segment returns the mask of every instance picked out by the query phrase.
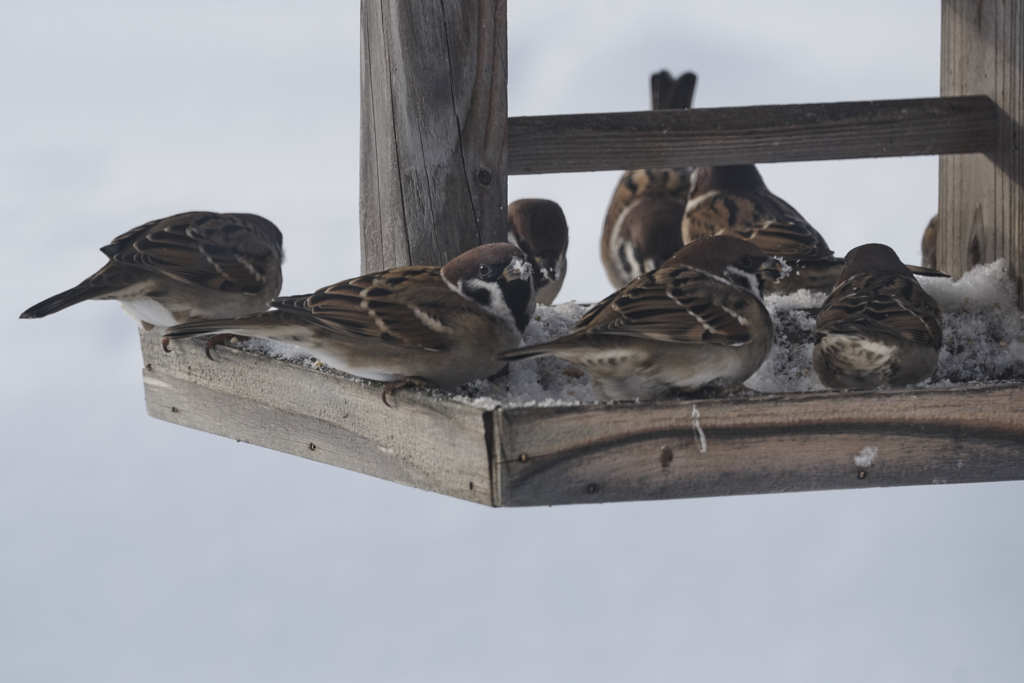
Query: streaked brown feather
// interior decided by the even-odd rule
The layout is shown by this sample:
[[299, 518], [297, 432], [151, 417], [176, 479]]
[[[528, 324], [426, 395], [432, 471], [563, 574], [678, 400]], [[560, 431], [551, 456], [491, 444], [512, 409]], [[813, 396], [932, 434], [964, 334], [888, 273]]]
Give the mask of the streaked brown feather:
[[284, 297], [273, 301], [277, 308], [307, 315], [310, 321], [338, 333], [369, 338], [381, 343], [439, 351], [451, 348], [452, 336], [443, 330], [434, 329], [415, 313], [414, 309], [437, 324], [452, 329], [456, 324], [452, 319], [469, 312], [469, 320], [479, 313], [479, 307], [453, 291], [441, 278], [439, 267], [410, 266], [365, 275], [335, 283], [308, 295]]
[[918, 284], [913, 276], [896, 273], [877, 273], [861, 272], [852, 275], [837, 285], [826, 301], [817, 318], [817, 337], [830, 333], [863, 335], [885, 340], [898, 340], [940, 348], [942, 336], [940, 311], [936, 303]]
[[750, 331], [728, 309], [749, 320], [753, 319], [753, 309], [763, 304], [724, 279], [687, 265], [681, 265], [647, 273], [588, 310], [579, 322], [573, 334], [566, 339], [607, 334], [681, 343], [707, 343], [725, 345], [740, 345], [750, 340]]
[[107, 277], [119, 265], [148, 270], [181, 282], [224, 292], [241, 293], [256, 293], [262, 291], [279, 267], [282, 256], [280, 231], [267, 220], [252, 214], [221, 214], [209, 212], [188, 212], [150, 222], [121, 234], [101, 249], [113, 262], [104, 270]]
[[756, 189], [741, 193], [734, 191], [720, 191], [694, 206], [688, 207], [684, 223], [683, 240], [687, 243], [699, 238], [723, 234], [734, 234], [752, 242], [770, 255], [796, 259], [818, 259], [832, 256], [832, 252], [822, 236], [790, 205], [766, 189]]

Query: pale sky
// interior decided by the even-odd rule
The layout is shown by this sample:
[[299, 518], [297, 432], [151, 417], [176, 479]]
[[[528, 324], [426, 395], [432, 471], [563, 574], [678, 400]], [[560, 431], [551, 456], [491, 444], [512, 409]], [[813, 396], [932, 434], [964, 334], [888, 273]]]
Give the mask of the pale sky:
[[[0, 29], [0, 188], [8, 244], [0, 256], [6, 292], [0, 316], [4, 342], [2, 408], [5, 443], [0, 481], [0, 681], [569, 681], [573, 680], [1012, 681], [1024, 667], [1024, 540], [1018, 528], [1024, 509], [1024, 487], [1016, 483], [902, 488], [530, 509], [489, 509], [160, 422], [145, 416], [135, 324], [112, 302], [89, 302], [43, 320], [16, 320], [25, 307], [81, 280], [104, 262], [97, 248], [139, 222], [185, 210], [252, 211], [276, 221], [286, 236], [285, 293], [300, 293], [358, 273], [358, 2], [76, 3], [8, 2]], [[511, 115], [646, 109], [648, 74], [662, 68], [698, 72], [697, 107], [937, 96], [940, 10], [933, 2], [809, 2], [636, 3], [509, 0], [509, 98]], [[936, 210], [937, 160], [920, 158], [762, 165], [766, 182], [812, 221], [839, 254], [866, 241], [885, 241], [915, 264], [921, 229]], [[572, 246], [564, 297], [595, 301], [609, 292], [597, 255], [601, 223], [616, 172], [512, 178], [509, 195], [556, 198], [569, 216]]]

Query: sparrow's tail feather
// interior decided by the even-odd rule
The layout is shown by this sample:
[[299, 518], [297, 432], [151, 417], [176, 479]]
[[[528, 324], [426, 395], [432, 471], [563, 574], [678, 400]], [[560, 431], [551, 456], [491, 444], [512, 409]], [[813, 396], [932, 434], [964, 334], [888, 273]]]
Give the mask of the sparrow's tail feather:
[[279, 320], [280, 312], [276, 311], [268, 312], [245, 317], [201, 320], [192, 321], [172, 326], [165, 330], [163, 336], [168, 339], [217, 334], [231, 334], [257, 336], [261, 336], [260, 331], [267, 331], [268, 327]]
[[685, 72], [673, 83], [669, 95], [668, 107], [675, 109], [691, 109], [697, 78], [693, 72]]
[[550, 342], [511, 349], [503, 351], [497, 354], [498, 360], [519, 360], [548, 354], [554, 351], [558, 346], [558, 342]]
[[117, 291], [117, 287], [109, 287], [86, 281], [72, 288], [52, 296], [38, 303], [24, 311], [19, 317], [23, 319], [39, 318], [44, 317], [86, 300], [92, 299]]

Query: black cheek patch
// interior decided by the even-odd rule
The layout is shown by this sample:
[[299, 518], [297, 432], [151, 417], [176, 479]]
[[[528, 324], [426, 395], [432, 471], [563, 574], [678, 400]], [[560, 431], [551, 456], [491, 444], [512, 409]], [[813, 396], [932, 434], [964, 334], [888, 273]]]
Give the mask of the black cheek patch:
[[514, 317], [517, 328], [522, 333], [529, 322], [529, 306], [533, 293], [533, 288], [530, 282], [525, 280], [506, 281], [502, 280], [500, 285], [506, 304]]
[[486, 288], [475, 288], [466, 286], [464, 289], [464, 293], [477, 303], [484, 307], [490, 306], [491, 300], [491, 294]]

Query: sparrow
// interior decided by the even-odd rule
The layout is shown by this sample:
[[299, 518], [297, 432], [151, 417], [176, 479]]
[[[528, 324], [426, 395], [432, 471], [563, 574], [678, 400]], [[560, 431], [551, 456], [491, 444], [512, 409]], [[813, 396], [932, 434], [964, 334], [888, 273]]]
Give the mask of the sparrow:
[[563, 284], [566, 273], [566, 252], [568, 244], [568, 231], [566, 219], [561, 208], [556, 202], [544, 199], [519, 199], [508, 206], [508, 241], [521, 249], [527, 256], [532, 266], [537, 302], [547, 305], [552, 304]]
[[[683, 245], [679, 229], [688, 196], [690, 168], [630, 169], [620, 177], [606, 212], [601, 241], [601, 258], [609, 280], [617, 289], [642, 274], [658, 267]], [[696, 74], [687, 71], [676, 80], [665, 70], [651, 75], [652, 109], [687, 109], [691, 107], [696, 80]]]
[[675, 253], [684, 244], [680, 232], [680, 223], [684, 215], [689, 186], [689, 173], [687, 169], [639, 169], [625, 172], [619, 180], [607, 210], [601, 240], [601, 257], [609, 281], [616, 287], [621, 287], [642, 274], [654, 270]]
[[731, 234], [753, 242], [769, 255], [780, 257], [790, 267], [782, 269], [777, 278], [768, 281], [767, 290], [773, 293], [787, 293], [803, 288], [829, 290], [842, 269], [842, 261], [835, 258], [822, 235], [795, 209], [768, 189], [755, 165], [699, 167], [693, 171], [690, 180], [690, 191], [681, 228], [683, 243], [711, 235]]
[[[823, 237], [798, 211], [767, 188], [760, 173], [754, 165], [698, 167], [690, 176], [690, 190], [681, 227], [683, 244], [708, 235], [731, 234], [750, 241], [771, 256], [778, 257], [774, 267], [765, 270], [767, 294], [788, 294], [801, 289], [828, 292], [835, 286], [845, 265], [845, 260], [835, 256]], [[916, 274], [943, 278], [949, 275], [928, 268], [908, 266]]]
[[718, 236], [695, 241], [681, 249], [657, 269], [642, 275], [588, 310], [571, 333], [550, 342], [504, 351], [498, 358], [512, 360], [541, 355], [553, 355], [587, 370], [607, 399], [655, 398], [678, 391], [689, 392], [704, 388], [725, 388], [740, 384], [758, 369], [771, 347], [773, 336], [772, 321], [761, 299], [761, 268], [769, 257], [752, 243], [730, 236]]
[[281, 265], [283, 258], [282, 235], [274, 224], [259, 215], [239, 213], [187, 212], [148, 222], [116, 237], [100, 250], [110, 259], [103, 267], [76, 286], [42, 301], [23, 312], [20, 318], [41, 318], [88, 299], [115, 299], [147, 329], [168, 326], [195, 319], [239, 316], [266, 310], [280, 291], [282, 283]]
[[486, 244], [462, 253], [441, 268], [430, 266], [405, 266], [367, 274], [326, 286], [311, 294], [283, 297], [273, 300], [273, 310], [242, 317], [184, 323], [165, 330], [165, 340], [200, 335], [240, 334], [284, 342], [301, 348], [330, 365], [358, 377], [385, 382], [424, 381], [447, 389], [500, 372], [506, 364], [495, 357], [498, 350], [521, 343], [521, 336], [536, 308], [531, 265], [523, 252], [513, 244]]
[[941, 315], [936, 302], [924, 292], [911, 272], [887, 245], [867, 244], [849, 251], [840, 280], [826, 300], [818, 315], [813, 354], [813, 365], [821, 381], [832, 389], [868, 389], [883, 386], [901, 386], [926, 380], [934, 373], [942, 340]]
[[929, 221], [922, 236], [921, 246], [922, 256], [922, 267], [933, 269], [937, 269], [937, 256], [936, 249], [938, 226], [938, 214]]

